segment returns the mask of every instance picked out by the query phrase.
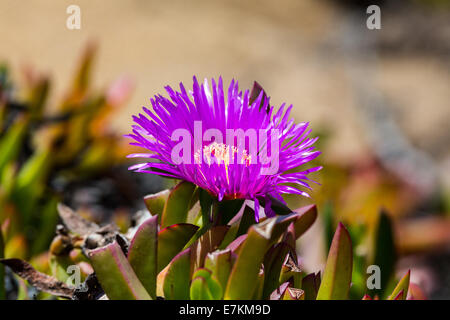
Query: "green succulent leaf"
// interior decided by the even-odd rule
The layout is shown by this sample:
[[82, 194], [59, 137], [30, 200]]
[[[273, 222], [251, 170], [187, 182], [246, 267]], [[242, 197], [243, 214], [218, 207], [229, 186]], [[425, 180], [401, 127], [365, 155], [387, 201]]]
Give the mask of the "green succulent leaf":
[[156, 299], [156, 288], [157, 266], [158, 223], [158, 216], [152, 216], [152, 217], [143, 222], [139, 227], [131, 242], [128, 252], [128, 260], [130, 263], [137, 276], [147, 291], [153, 299]]
[[209, 230], [204, 234], [195, 242], [191, 246], [193, 254], [193, 262], [192, 260], [194, 270], [204, 267], [207, 254], [216, 250], [220, 245], [229, 229], [229, 226], [218, 226], [214, 227]]
[[144, 202], [146, 206], [146, 207], [151, 214], [152, 215], [157, 215], [160, 224], [161, 216], [162, 216], [165, 204], [169, 196], [170, 192], [170, 190], [164, 190], [155, 194], [151, 194], [144, 197]]
[[198, 228], [197, 226], [190, 224], [180, 223], [165, 228], [158, 233], [157, 258], [157, 272], [159, 273], [164, 267], [168, 265], [171, 260], [180, 252], [196, 232], [197, 232]]
[[205, 267], [211, 271], [213, 276], [218, 280], [222, 289], [226, 288], [227, 283], [233, 264], [236, 259], [236, 255], [231, 252], [228, 248], [227, 250], [217, 251], [211, 252], [213, 253], [208, 253], [207, 257], [205, 261]]
[[176, 300], [185, 300], [189, 299], [190, 295], [191, 264], [191, 250], [192, 249], [188, 248], [175, 256], [170, 263], [167, 270], [164, 280], [163, 289], [165, 299]]
[[332, 242], [328, 256], [323, 278], [317, 295], [317, 300], [343, 300], [348, 299], [349, 292], [352, 276], [352, 269], [353, 259], [352, 246], [350, 236], [348, 232], [342, 223], [339, 223]]
[[229, 278], [225, 292], [224, 299], [251, 299], [258, 284], [258, 275], [266, 252], [270, 243], [273, 229], [275, 222], [275, 218], [271, 218], [257, 225], [251, 227], [239, 251], [237, 259], [234, 265]]
[[193, 278], [190, 289], [190, 298], [193, 300], [218, 300], [222, 299], [223, 294], [223, 290], [218, 280], [215, 278], [210, 270], [204, 268], [200, 268], [194, 273]]
[[391, 294], [387, 299], [390, 300], [406, 300], [407, 295], [410, 281], [410, 270], [407, 271], [407, 272], [398, 283]]
[[89, 256], [98, 279], [108, 298], [114, 300], [151, 300], [150, 296], [136, 275], [117, 242], [114, 242], [110, 244], [90, 251]]
[[195, 185], [191, 183], [186, 181], [182, 181], [176, 186], [171, 190], [165, 203], [163, 211], [161, 218], [161, 228], [180, 223], [185, 223], [187, 218], [188, 212], [190, 208], [191, 199], [193, 195], [195, 189]]

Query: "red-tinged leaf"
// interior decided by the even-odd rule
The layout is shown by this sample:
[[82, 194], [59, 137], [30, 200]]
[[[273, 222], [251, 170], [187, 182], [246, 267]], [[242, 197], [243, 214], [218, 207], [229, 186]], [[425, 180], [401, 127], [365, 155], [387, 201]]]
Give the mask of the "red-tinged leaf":
[[307, 275], [302, 279], [302, 289], [304, 290], [305, 294], [305, 300], [316, 300], [317, 294], [319, 290], [321, 280], [320, 277], [320, 272], [316, 274], [312, 273]]
[[95, 249], [89, 252], [89, 256], [97, 277], [108, 298], [112, 300], [149, 300], [151, 299], [144, 287], [137, 277], [125, 256], [121, 248], [117, 242], [114, 242], [106, 246]]
[[279, 283], [280, 273], [285, 259], [289, 252], [294, 250], [287, 244], [282, 242], [272, 245], [265, 255], [263, 265], [264, 263], [264, 272], [265, 276], [264, 278], [263, 299], [269, 298], [271, 293], [278, 287]]
[[286, 291], [290, 284], [289, 282], [284, 282], [276, 289], [272, 292], [270, 296], [270, 300], [281, 300], [281, 299], [284, 295], [285, 291]]
[[216, 226], [209, 230], [204, 234], [191, 246], [192, 252], [191, 258], [192, 258], [193, 269], [196, 270], [204, 267], [206, 257], [208, 253], [215, 251], [223, 240], [229, 228], [228, 226]]
[[399, 294], [401, 292], [405, 293], [403, 295], [402, 293], [400, 300], [405, 300], [407, 296], [408, 292], [410, 277], [410, 270], [408, 270], [408, 271], [398, 283], [391, 294], [387, 299], [390, 300], [398, 300]]
[[205, 267], [211, 271], [213, 276], [218, 280], [222, 288], [225, 289], [227, 284], [228, 279], [233, 265], [237, 257], [231, 250], [227, 249], [222, 251], [215, 251], [208, 254], [205, 263]]
[[138, 278], [152, 298], [156, 300], [156, 288], [157, 266], [158, 220], [158, 216], [153, 216], [141, 224], [137, 230], [130, 244], [128, 252], [128, 260], [130, 263]]
[[404, 292], [402, 289], [393, 300], [405, 300], [404, 296]]
[[163, 289], [165, 298], [171, 300], [185, 300], [189, 299], [190, 293], [190, 279], [192, 274], [191, 263], [191, 250], [192, 249], [188, 248], [175, 256], [172, 260], [169, 265], [166, 273], [164, 279]]
[[332, 242], [328, 256], [327, 261], [322, 280], [317, 296], [317, 300], [343, 300], [348, 299], [352, 276], [352, 271], [353, 257], [351, 240], [348, 232], [342, 223], [339, 223]]
[[247, 236], [249, 235], [245, 234], [241, 236], [240, 236], [228, 245], [226, 249], [228, 249], [232, 251], [233, 253], [238, 254], [241, 247], [244, 242], [247, 238]]
[[258, 284], [258, 276], [264, 257], [269, 245], [275, 221], [275, 218], [271, 218], [257, 225], [252, 226], [249, 230], [247, 237], [240, 248], [236, 262], [234, 265], [229, 278], [225, 292], [224, 299], [251, 299]]
[[196, 186], [191, 183], [186, 181], [182, 181], [170, 191], [170, 193], [165, 204], [161, 218], [161, 228], [164, 228], [168, 226], [181, 223], [185, 223], [187, 218], [188, 213], [190, 209], [191, 199], [194, 193]]
[[410, 282], [408, 291], [408, 295], [407, 299], [410, 300], [425, 300], [429, 299], [427, 297], [421, 288], [416, 284], [412, 282]]
[[165, 204], [169, 196], [170, 192], [170, 190], [164, 190], [155, 194], [151, 194], [144, 197], [144, 202], [146, 206], [151, 215], [158, 215], [159, 222], [160, 222], [163, 212]]
[[296, 210], [296, 211], [286, 215], [278, 216], [275, 218], [276, 220], [274, 228], [272, 234], [272, 242], [277, 241], [281, 235], [285, 233], [291, 223], [295, 224], [294, 225], [295, 233], [295, 238], [298, 239], [314, 222], [317, 216], [317, 210], [315, 205], [311, 205], [309, 206], [303, 207]]
[[183, 249], [185, 245], [196, 232], [199, 228], [197, 226], [190, 224], [177, 224], [168, 227], [162, 230], [158, 233], [157, 258], [157, 272], [159, 273], [163, 268], [169, 264], [173, 257]]
[[303, 290], [296, 288], [288, 287], [284, 294], [282, 298], [282, 300], [305, 300], [305, 294]]
[[314, 205], [309, 205], [295, 210], [293, 211], [299, 215], [295, 221], [294, 223], [295, 233], [296, 239], [297, 239], [307, 231], [314, 223], [317, 217], [317, 209], [316, 205], [312, 204]]

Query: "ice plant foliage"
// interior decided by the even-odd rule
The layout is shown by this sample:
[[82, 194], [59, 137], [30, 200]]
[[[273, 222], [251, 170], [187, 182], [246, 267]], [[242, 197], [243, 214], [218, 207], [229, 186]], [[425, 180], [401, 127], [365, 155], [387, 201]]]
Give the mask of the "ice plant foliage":
[[148, 153], [132, 154], [128, 157], [140, 157], [147, 158], [149, 162], [133, 165], [130, 169], [189, 181], [217, 197], [219, 201], [231, 199], [250, 199], [255, 201], [255, 216], [259, 218], [259, 210], [261, 199], [265, 205], [265, 214], [272, 217], [275, 213], [270, 209], [271, 197], [284, 202], [281, 195], [287, 193], [308, 196], [307, 192], [300, 190], [298, 186], [310, 189], [308, 174], [322, 168], [315, 167], [298, 171], [299, 167], [316, 158], [321, 152], [315, 151], [313, 145], [317, 138], [309, 138], [308, 122], [296, 123], [289, 116], [293, 106], [286, 107], [285, 103], [277, 110], [269, 104], [269, 99], [261, 91], [256, 99], [252, 99], [250, 91], [239, 91], [238, 82], [232, 79], [225, 97], [222, 79], [211, 81], [211, 87], [207, 80], [201, 85], [194, 76], [192, 91], [187, 91], [181, 82], [180, 91], [176, 91], [169, 86], [165, 88], [169, 98], [157, 94], [151, 101], [153, 111], [143, 107], [143, 113], [133, 117], [134, 123], [132, 133], [127, 136], [135, 140], [131, 144], [148, 149]]

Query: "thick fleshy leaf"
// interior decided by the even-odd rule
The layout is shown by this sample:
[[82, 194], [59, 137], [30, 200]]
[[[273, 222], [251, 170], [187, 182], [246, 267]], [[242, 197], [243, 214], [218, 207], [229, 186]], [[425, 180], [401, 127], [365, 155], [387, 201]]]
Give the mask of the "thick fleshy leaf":
[[195, 189], [195, 185], [191, 183], [186, 181], [182, 181], [170, 191], [170, 193], [165, 204], [161, 218], [161, 228], [180, 223], [185, 223], [187, 218], [188, 211], [190, 210], [190, 205], [193, 194]]
[[211, 271], [204, 268], [200, 268], [194, 273], [193, 278], [190, 289], [190, 296], [191, 300], [218, 300], [222, 299], [223, 294], [223, 290], [218, 280], [213, 276]]
[[285, 233], [291, 223], [294, 223], [295, 235], [296, 239], [304, 233], [314, 222], [317, 216], [317, 211], [315, 205], [311, 205], [304, 207], [300, 208], [289, 214], [275, 217], [275, 223], [274, 228], [272, 232], [271, 239], [274, 242], [278, 240], [283, 233]]
[[226, 249], [228, 249], [232, 251], [233, 253], [238, 254], [243, 244], [247, 238], [248, 234], [243, 234], [245, 235], [240, 236], [233, 241], [228, 245]]
[[303, 207], [299, 208], [293, 211], [298, 215], [298, 216], [294, 223], [295, 234], [296, 238], [297, 239], [307, 231], [314, 223], [317, 217], [317, 209], [316, 205], [312, 204], [314, 205], [310, 205]]
[[410, 270], [407, 271], [407, 272], [398, 283], [391, 294], [387, 299], [390, 300], [405, 300], [407, 296], [408, 292], [409, 285], [410, 279]]
[[146, 206], [146, 207], [151, 214], [152, 215], [158, 215], [158, 219], [160, 220], [163, 213], [164, 207], [170, 193], [170, 190], [164, 190], [155, 194], [151, 194], [144, 197], [144, 202]]
[[304, 290], [305, 294], [305, 300], [316, 300], [317, 294], [318, 293], [321, 281], [321, 276], [319, 271], [317, 274], [313, 273], [306, 275], [302, 280], [302, 289]]
[[284, 262], [288, 253], [294, 250], [288, 244], [282, 242], [272, 245], [265, 255], [263, 265], [264, 263], [264, 272], [265, 276], [264, 278], [263, 299], [269, 298], [271, 293], [278, 287], [279, 283], [280, 273]]
[[391, 220], [386, 212], [382, 210], [379, 215], [378, 223], [376, 228], [375, 235], [374, 259], [372, 264], [379, 267], [381, 274], [380, 284], [381, 286], [381, 290], [369, 290], [370, 295], [373, 296], [377, 294], [380, 296], [385, 296], [383, 291], [388, 285], [394, 274], [396, 258], [396, 251], [394, 241], [394, 237]]
[[263, 291], [264, 285], [264, 279], [265, 277], [263, 269], [261, 267], [259, 274], [258, 272], [256, 288], [255, 289], [251, 299], [254, 300], [262, 300]]
[[339, 223], [332, 242], [328, 256], [323, 278], [317, 296], [317, 300], [343, 300], [348, 299], [352, 276], [352, 271], [353, 257], [352, 246], [350, 236], [348, 232], [342, 223]]
[[221, 251], [215, 251], [208, 254], [205, 263], [205, 267], [211, 271], [213, 276], [218, 280], [223, 290], [226, 288], [227, 283], [233, 264], [236, 259], [236, 255], [231, 252], [232, 251], [228, 249]]
[[176, 224], [165, 228], [158, 233], [157, 258], [157, 272], [159, 273], [164, 267], [168, 265], [172, 258], [180, 252], [196, 232], [199, 228], [197, 226], [190, 224]]
[[192, 249], [188, 248], [175, 256], [170, 263], [164, 278], [164, 282], [163, 286], [164, 296], [166, 299], [175, 300], [185, 300], [189, 299], [190, 293], [190, 281], [192, 272], [191, 269], [191, 250]]
[[157, 266], [158, 220], [158, 216], [153, 216], [141, 224], [137, 230], [130, 244], [128, 252], [128, 260], [130, 263], [137, 276], [147, 291], [153, 299], [156, 299], [156, 288]]
[[108, 298], [112, 300], [151, 300], [150, 296], [134, 272], [131, 266], [123, 253], [121, 248], [117, 242], [114, 242], [106, 246], [95, 249], [89, 252], [89, 256], [98, 279]]
[[223, 240], [229, 228], [227, 225], [213, 227], [204, 234], [191, 246], [192, 252], [192, 259], [193, 269], [196, 270], [204, 267], [205, 263], [205, 259], [208, 253], [215, 251], [219, 246]]
[[275, 222], [275, 218], [271, 218], [257, 225], [252, 226], [249, 230], [248, 234], [239, 251], [237, 259], [234, 265], [229, 278], [225, 292], [224, 299], [251, 299], [258, 284], [258, 276], [264, 257], [269, 245], [272, 234], [272, 232]]

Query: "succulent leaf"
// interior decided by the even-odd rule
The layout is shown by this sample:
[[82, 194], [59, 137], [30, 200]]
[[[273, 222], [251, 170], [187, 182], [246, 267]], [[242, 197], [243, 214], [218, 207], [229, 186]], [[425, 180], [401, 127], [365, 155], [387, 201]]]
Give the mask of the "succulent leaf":
[[185, 223], [189, 209], [189, 205], [195, 189], [195, 185], [191, 183], [186, 181], [182, 181], [176, 186], [171, 190], [165, 203], [163, 211], [161, 218], [161, 228], [180, 223]]
[[192, 249], [188, 248], [175, 256], [170, 263], [166, 272], [164, 279], [163, 288], [164, 296], [166, 299], [177, 300], [185, 300], [189, 299], [190, 293], [191, 264], [191, 250]]
[[158, 216], [152, 216], [152, 217], [143, 222], [139, 227], [131, 242], [128, 253], [128, 260], [130, 263], [137, 276], [149, 294], [154, 299], [156, 299], [156, 288], [157, 266], [157, 255], [158, 233], [158, 223], [157, 225]]
[[348, 299], [352, 276], [352, 271], [353, 257], [352, 246], [350, 236], [348, 232], [342, 223], [339, 223], [332, 242], [328, 256], [323, 278], [317, 295], [317, 300], [343, 300]]
[[171, 260], [179, 253], [196, 232], [199, 228], [197, 226], [190, 224], [180, 223], [182, 224], [176, 224], [165, 228], [158, 233], [157, 258], [157, 272], [159, 273], [164, 267], [168, 265]]
[[224, 299], [251, 299], [258, 284], [258, 275], [272, 235], [273, 227], [275, 223], [275, 218], [271, 218], [257, 225], [252, 226], [249, 230], [248, 234], [239, 251], [237, 259], [234, 265], [229, 278], [225, 292]]
[[217, 279], [213, 276], [211, 271], [207, 269], [201, 268], [194, 273], [193, 278], [190, 289], [190, 298], [193, 300], [218, 300], [222, 299], [223, 294], [223, 290], [220, 284]]
[[407, 271], [407, 272], [398, 283], [391, 294], [387, 299], [390, 300], [406, 300], [407, 295], [410, 281], [410, 270]]
[[211, 253], [208, 253], [207, 257], [205, 261], [205, 267], [211, 271], [213, 276], [218, 280], [223, 290], [226, 288], [227, 283], [233, 264], [236, 259], [236, 255], [231, 252], [232, 251], [228, 249], [221, 251], [215, 251]]
[[162, 216], [165, 204], [170, 193], [170, 190], [164, 190], [155, 194], [151, 194], [144, 197], [144, 202], [146, 207], [151, 214], [152, 215], [158, 215], [159, 222], [160, 224], [161, 216]]
[[305, 293], [305, 300], [316, 300], [318, 291], [319, 291], [321, 280], [320, 272], [316, 274], [312, 273], [307, 275], [302, 279], [302, 286], [301, 286]]
[[109, 299], [117, 300], [151, 300], [150, 296], [134, 272], [131, 266], [123, 253], [121, 248], [117, 242], [112, 243], [107, 245], [90, 251], [89, 256], [98, 279], [101, 285]]

